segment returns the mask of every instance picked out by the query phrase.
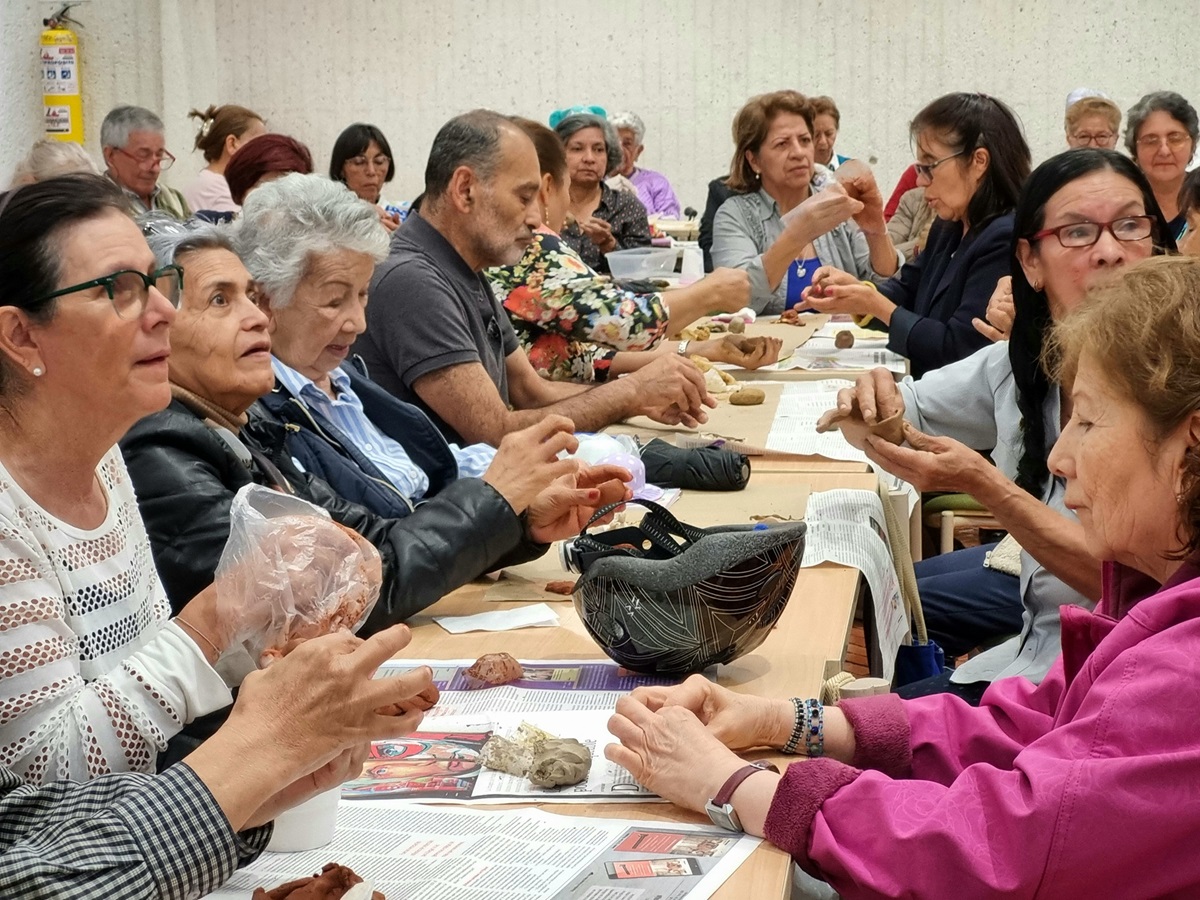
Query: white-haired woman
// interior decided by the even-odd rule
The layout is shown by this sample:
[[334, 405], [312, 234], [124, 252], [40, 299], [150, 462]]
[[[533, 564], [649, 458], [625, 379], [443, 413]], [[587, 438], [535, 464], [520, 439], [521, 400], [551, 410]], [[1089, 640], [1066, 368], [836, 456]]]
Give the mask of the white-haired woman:
[[638, 198], [644, 206], [648, 216], [662, 216], [670, 218], [679, 218], [681, 206], [666, 175], [636, 165], [644, 150], [645, 125], [640, 117], [631, 111], [614, 114], [609, 121], [618, 134], [622, 158], [618, 172], [632, 183], [636, 189]]
[[[142, 420], [121, 441], [166, 593], [174, 604], [211, 581], [230, 529], [230, 503], [240, 487], [253, 482], [290, 491], [326, 509], [336, 521], [360, 533], [378, 547], [384, 564], [381, 596], [363, 634], [403, 620], [482, 572], [543, 554], [549, 541], [577, 532], [594, 508], [625, 497], [624, 485], [610, 483], [622, 471], [597, 466], [594, 482], [556, 454], [575, 445], [570, 421], [557, 416], [506, 440], [482, 479], [458, 477], [403, 518], [380, 515], [339, 489], [348, 479], [333, 484], [307, 470], [290, 441], [299, 431], [258, 407], [247, 413], [259, 398], [274, 390], [271, 323], [265, 291], [296, 298], [300, 284], [312, 285], [313, 322], [357, 308], [360, 317], [374, 261], [386, 251], [387, 235], [372, 207], [336, 183], [315, 175], [292, 174], [259, 187], [246, 198], [242, 216], [256, 225], [241, 236], [241, 246], [256, 273], [248, 272], [223, 230], [215, 229], [151, 239], [161, 264], [175, 263], [184, 269], [183, 289], [172, 335], [169, 370], [173, 400], [166, 409]], [[311, 365], [337, 367], [347, 348], [334, 333], [303, 368], [320, 377]], [[249, 243], [267, 235], [289, 234], [291, 244], [252, 248]], [[353, 443], [328, 434], [349, 465]]]
[[67, 174], [99, 174], [99, 168], [91, 156], [78, 143], [43, 139], [35, 141], [26, 157], [18, 163], [14, 172], [12, 186], [16, 187], [27, 184], [31, 184]]
[[274, 387], [260, 401], [265, 413], [287, 427], [289, 453], [306, 471], [327, 480], [339, 493], [386, 517], [403, 517], [457, 479], [485, 477], [497, 450], [486, 443], [461, 447], [448, 443], [422, 410], [401, 401], [369, 380], [360, 363], [346, 362], [350, 347], [365, 328], [366, 293], [375, 265], [387, 255], [388, 237], [365, 212], [367, 207], [355, 194], [316, 177], [290, 179], [273, 190], [274, 202], [248, 204], [234, 243], [269, 306], [273, 323], [271, 342]]

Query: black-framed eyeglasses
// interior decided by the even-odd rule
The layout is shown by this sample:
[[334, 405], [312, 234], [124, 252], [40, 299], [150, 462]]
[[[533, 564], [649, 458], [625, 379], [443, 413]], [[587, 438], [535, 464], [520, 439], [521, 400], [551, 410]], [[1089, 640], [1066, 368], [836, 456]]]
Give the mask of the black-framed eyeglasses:
[[121, 148], [115, 148], [117, 152], [123, 154], [133, 160], [141, 167], [147, 167], [156, 162], [160, 165], [160, 171], [168, 170], [177, 159], [170, 152], [165, 149], [157, 153], [147, 150], [137, 154], [131, 153]]
[[132, 270], [122, 270], [103, 277], [68, 287], [42, 296], [35, 302], [39, 303], [58, 297], [99, 287], [103, 287], [118, 316], [124, 319], [136, 319], [142, 314], [148, 302], [150, 287], [157, 288], [173, 306], [178, 306], [183, 278], [183, 269], [176, 265], [167, 265], [150, 274]]
[[1039, 240], [1052, 235], [1056, 237], [1061, 246], [1068, 249], [1089, 247], [1095, 244], [1106, 229], [1116, 240], [1124, 242], [1135, 242], [1149, 238], [1153, 235], [1156, 219], [1151, 215], [1122, 217], [1105, 223], [1085, 222], [1078, 222], [1041, 230], [1033, 235], [1032, 239]]
[[949, 160], [963, 155], [966, 151], [959, 151], [928, 164], [914, 163], [914, 169], [918, 177], [923, 177], [927, 179], [932, 179], [933, 171], [943, 163]]

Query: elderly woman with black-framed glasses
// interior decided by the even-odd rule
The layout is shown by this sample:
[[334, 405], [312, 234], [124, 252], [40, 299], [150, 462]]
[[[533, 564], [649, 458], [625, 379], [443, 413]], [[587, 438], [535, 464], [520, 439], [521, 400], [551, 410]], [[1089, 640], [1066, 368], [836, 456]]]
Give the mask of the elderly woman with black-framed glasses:
[[137, 420], [164, 407], [170, 399], [167, 363], [183, 272], [177, 265], [158, 266], [119, 189], [103, 177], [82, 175], [53, 179], [13, 191], [0, 198], [0, 403], [6, 412], [0, 419], [0, 668], [0, 703], [6, 711], [0, 723], [0, 766], [31, 783], [68, 779], [82, 782], [112, 772], [154, 773], [158, 753], [187, 723], [230, 704], [232, 694], [214, 664], [242, 628], [258, 620], [263, 605], [249, 598], [236, 614], [220, 608], [211, 587], [187, 598], [173, 619], [117, 441]]
[[407, 216], [408, 208], [385, 202], [382, 197], [383, 185], [392, 181], [395, 174], [395, 162], [389, 142], [378, 127], [367, 123], [354, 123], [343, 130], [336, 140], [332, 151], [329, 172], [330, 178], [343, 183], [360, 198], [372, 204], [376, 209], [380, 219], [389, 232], [396, 230]]

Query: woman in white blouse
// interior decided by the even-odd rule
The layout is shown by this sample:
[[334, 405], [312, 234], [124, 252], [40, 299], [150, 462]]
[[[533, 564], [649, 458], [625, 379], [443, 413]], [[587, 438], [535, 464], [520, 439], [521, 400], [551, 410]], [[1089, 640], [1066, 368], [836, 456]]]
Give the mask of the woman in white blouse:
[[171, 400], [167, 379], [168, 335], [182, 273], [174, 266], [158, 268], [118, 189], [100, 177], [70, 176], [18, 189], [0, 197], [0, 395], [0, 731], [0, 764], [33, 783], [62, 778], [83, 781], [113, 771], [153, 772], [157, 754], [188, 721], [230, 704], [230, 691], [213, 667], [237, 625], [221, 615], [212, 588], [202, 591], [172, 619], [117, 441], [135, 421]]

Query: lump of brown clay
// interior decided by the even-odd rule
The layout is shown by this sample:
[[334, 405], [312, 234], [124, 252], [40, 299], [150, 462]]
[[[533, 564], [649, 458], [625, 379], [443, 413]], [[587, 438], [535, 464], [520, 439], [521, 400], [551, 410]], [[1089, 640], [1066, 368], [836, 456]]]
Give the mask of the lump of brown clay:
[[588, 777], [591, 765], [591, 754], [587, 747], [573, 739], [553, 739], [544, 741], [534, 756], [527, 776], [532, 784], [547, 788], [576, 785]]
[[569, 595], [573, 593], [575, 582], [570, 580], [563, 580], [559, 581], [549, 581], [545, 586], [545, 591], [551, 593], [562, 595]]
[[874, 435], [896, 445], [901, 445], [904, 441], [904, 419], [903, 412], [898, 412], [869, 426], [863, 418], [856, 399], [849, 412], [836, 412], [824, 430], [839, 429], [849, 444], [859, 449], [865, 449], [868, 435]]
[[761, 388], [747, 387], [743, 387], [742, 389], [731, 394], [728, 401], [733, 405], [746, 406], [762, 404], [765, 400], [765, 393]]
[[745, 320], [739, 316], [731, 319], [728, 325], [729, 332], [735, 334], [740, 334], [744, 333], [746, 325]]
[[507, 652], [485, 654], [463, 673], [470, 687], [475, 688], [500, 685], [516, 680], [524, 674], [523, 668], [519, 662]]
[[854, 334], [848, 330], [840, 330], [835, 337], [834, 342], [836, 349], [848, 349], [853, 347], [855, 341]]

